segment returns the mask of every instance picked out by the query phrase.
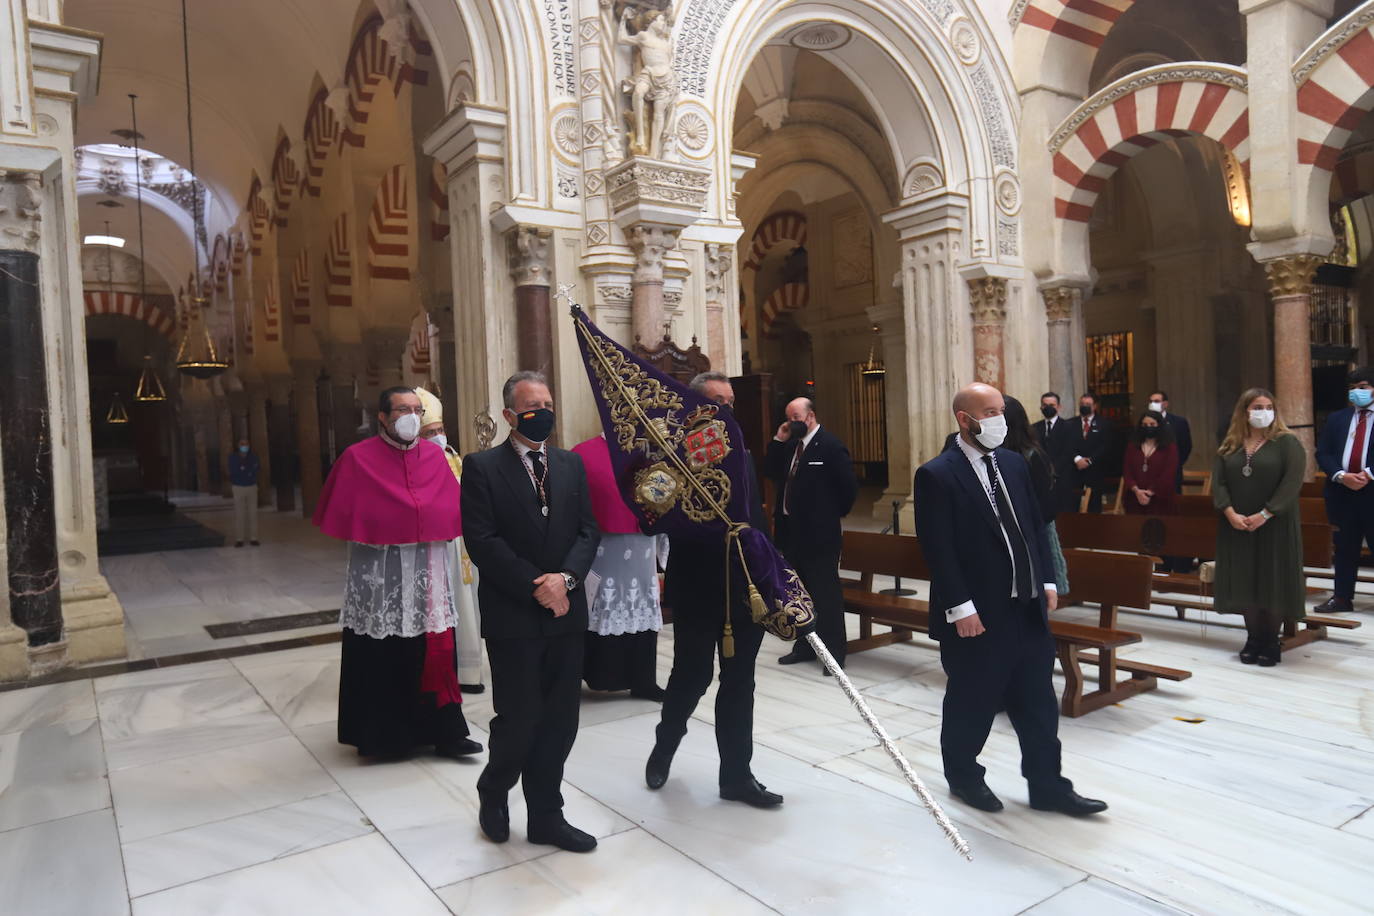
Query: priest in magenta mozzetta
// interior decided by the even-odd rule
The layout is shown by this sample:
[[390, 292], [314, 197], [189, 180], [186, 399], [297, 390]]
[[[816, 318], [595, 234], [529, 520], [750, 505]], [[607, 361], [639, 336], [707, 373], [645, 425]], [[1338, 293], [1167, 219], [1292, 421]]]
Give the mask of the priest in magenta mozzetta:
[[481, 752], [481, 745], [469, 738], [457, 676], [454, 632], [456, 617], [450, 577], [448, 543], [461, 533], [460, 488], [441, 447], [418, 436], [425, 408], [413, 389], [401, 387], [386, 390], [380, 395], [377, 434], [348, 448], [335, 464], [323, 488], [313, 521], [325, 534], [348, 542], [346, 585], [340, 620], [343, 627], [337, 738], [366, 757], [399, 758], [429, 746], [441, 757], [459, 757]]

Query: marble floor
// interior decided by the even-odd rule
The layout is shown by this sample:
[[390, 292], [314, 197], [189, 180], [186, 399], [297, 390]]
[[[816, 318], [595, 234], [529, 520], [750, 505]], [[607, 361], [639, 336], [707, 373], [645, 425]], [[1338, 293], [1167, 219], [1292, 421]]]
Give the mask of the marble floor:
[[[568, 819], [601, 838], [599, 850], [582, 857], [525, 842], [520, 793], [511, 794], [513, 840], [493, 846], [477, 830], [475, 782], [483, 759], [366, 764], [334, 740], [339, 647], [327, 644], [0, 692], [0, 912], [20, 914], [359, 914], [878, 913], [922, 914], [1369, 913], [1374, 893], [1374, 602], [1358, 613], [1369, 625], [1290, 652], [1277, 670], [1241, 666], [1233, 659], [1239, 632], [1217, 619], [1179, 623], [1170, 611], [1123, 616], [1123, 625], [1146, 636], [1131, 652], [1152, 662], [1191, 669], [1195, 677], [1061, 725], [1066, 770], [1083, 792], [1110, 801], [1108, 815], [1082, 822], [1029, 809], [1014, 735], [1000, 719], [984, 755], [991, 785], [1008, 805], [999, 815], [980, 814], [949, 800], [939, 777], [938, 723], [944, 679], [935, 650], [926, 639], [852, 656], [849, 674], [970, 841], [974, 863], [958, 859], [832, 681], [812, 666], [779, 667], [786, 645], [768, 636], [758, 664], [755, 773], [788, 801], [777, 811], [757, 811], [716, 797], [711, 695], [702, 703], [664, 789], [650, 793], [641, 780], [658, 707], [623, 696], [586, 695], [565, 791]], [[336, 607], [341, 551], [296, 519], [264, 515], [263, 547], [111, 559], [105, 565], [144, 652], [198, 646], [205, 622]], [[481, 742], [492, 714], [489, 693], [467, 698], [466, 714]], [[660, 640], [660, 676], [666, 680], [673, 638], [669, 626]], [[1095, 618], [1095, 611], [1067, 609], [1065, 618]]]

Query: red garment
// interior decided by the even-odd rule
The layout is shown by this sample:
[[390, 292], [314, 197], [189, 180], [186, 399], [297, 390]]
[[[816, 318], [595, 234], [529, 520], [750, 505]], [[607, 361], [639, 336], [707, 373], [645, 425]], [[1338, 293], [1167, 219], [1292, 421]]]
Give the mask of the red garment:
[[[1139, 446], [1128, 442], [1123, 465], [1124, 491], [1122, 495], [1122, 503], [1126, 512], [1158, 515], [1176, 512], [1178, 455], [1177, 446], [1173, 444], [1158, 448], [1147, 460]], [[1131, 487], [1154, 491], [1154, 495], [1148, 505], [1142, 506]]]
[[615, 480], [608, 444], [603, 436], [597, 436], [575, 446], [572, 451], [582, 458], [589, 484], [592, 507], [601, 531], [608, 534], [621, 534], [642, 533], [638, 518], [630, 508], [626, 506]]
[[456, 649], [454, 629], [450, 628], [440, 633], [425, 633], [426, 652], [421, 675], [420, 693], [435, 693], [435, 708], [441, 708], [452, 703], [461, 703], [462, 699], [456, 671]]
[[408, 450], [397, 449], [378, 435], [348, 447], [333, 468], [322, 490], [312, 521], [326, 534], [339, 539], [375, 545], [390, 545], [449, 541], [461, 535], [460, 488], [442, 447], [424, 439]]

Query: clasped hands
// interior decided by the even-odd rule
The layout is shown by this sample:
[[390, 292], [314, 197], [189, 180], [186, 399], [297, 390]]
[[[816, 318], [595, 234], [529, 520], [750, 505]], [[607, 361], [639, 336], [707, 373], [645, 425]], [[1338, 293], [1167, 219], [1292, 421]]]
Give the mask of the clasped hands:
[[566, 581], [561, 573], [546, 573], [533, 580], [535, 587], [533, 596], [540, 605], [552, 611], [555, 617], [562, 617], [570, 611], [570, 602], [567, 595]]
[[1137, 487], [1133, 489], [1140, 506], [1148, 506], [1151, 500], [1155, 494], [1153, 490], [1145, 490]]
[[[966, 638], [978, 636], [984, 633], [986, 629], [982, 623], [979, 615], [975, 613], [959, 619], [954, 622], [957, 634], [962, 638]], [[1057, 591], [1053, 589], [1046, 589], [1045, 594], [1048, 611], [1052, 612], [1057, 609]]]
[[1227, 507], [1225, 514], [1226, 519], [1236, 530], [1247, 531], [1256, 531], [1265, 524], [1267, 520], [1261, 512], [1250, 515], [1242, 515], [1238, 513], [1231, 507]]
[[1358, 472], [1346, 472], [1340, 476], [1339, 483], [1351, 490], [1358, 491], [1362, 489], [1371, 482], [1371, 477], [1366, 471], [1362, 470]]

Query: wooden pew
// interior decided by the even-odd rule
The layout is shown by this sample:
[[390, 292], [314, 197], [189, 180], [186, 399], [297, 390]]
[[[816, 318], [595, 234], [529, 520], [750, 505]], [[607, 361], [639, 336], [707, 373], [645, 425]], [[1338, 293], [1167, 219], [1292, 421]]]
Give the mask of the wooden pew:
[[[1083, 551], [1070, 575], [1082, 575], [1083, 587], [1075, 592], [1075, 598], [1101, 603], [1104, 623], [1097, 627], [1051, 619], [1051, 630], [1066, 681], [1060, 707], [1062, 714], [1074, 718], [1156, 687], [1159, 676], [1180, 681], [1190, 676], [1189, 672], [1118, 660], [1116, 649], [1142, 641], [1139, 634], [1119, 630], [1114, 627], [1116, 607], [1124, 601], [1148, 600], [1152, 561], [1146, 557], [1108, 557]], [[859, 579], [843, 579], [846, 610], [860, 616], [860, 636], [846, 645], [850, 653], [909, 640], [913, 631], [929, 632], [929, 606], [925, 600], [876, 593], [873, 582], [878, 574], [929, 581], [930, 574], [916, 538], [845, 531], [841, 562], [842, 568], [860, 573]], [[1097, 666], [1099, 688], [1094, 692], [1086, 692], [1082, 664]], [[873, 624], [890, 627], [890, 632], [874, 634]], [[1132, 676], [1118, 683], [1116, 671], [1127, 672]]]
[[[1142, 554], [1154, 557], [1167, 555], [1197, 557], [1207, 561], [1215, 558], [1216, 521], [1214, 511], [1211, 517], [1175, 515], [1171, 516], [1060, 514], [1055, 522], [1063, 547]], [[1212, 610], [1212, 603], [1199, 577], [1192, 574], [1155, 574], [1152, 579], [1155, 591], [1198, 593], [1199, 599], [1157, 594], [1152, 597], [1153, 603], [1173, 606], [1180, 620], [1185, 619], [1187, 609]], [[1296, 621], [1285, 622], [1284, 648], [1293, 648], [1328, 636], [1327, 628], [1354, 629], [1362, 625], [1357, 620], [1308, 614], [1300, 630]], [[1329, 567], [1331, 558], [1330, 526], [1302, 524], [1303, 566]]]

